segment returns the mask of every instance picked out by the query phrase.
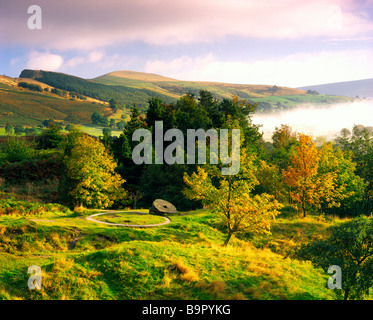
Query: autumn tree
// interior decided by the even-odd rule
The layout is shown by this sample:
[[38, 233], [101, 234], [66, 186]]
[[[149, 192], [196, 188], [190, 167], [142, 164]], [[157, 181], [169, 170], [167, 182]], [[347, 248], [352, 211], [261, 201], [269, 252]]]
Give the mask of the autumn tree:
[[184, 174], [184, 181], [188, 187], [183, 191], [189, 199], [200, 200], [204, 205], [208, 205], [211, 209], [220, 219], [227, 231], [227, 236], [223, 246], [227, 246], [233, 234], [244, 231], [263, 233], [269, 233], [271, 224], [275, 217], [279, 213], [278, 209], [283, 206], [275, 200], [273, 196], [264, 193], [260, 195], [253, 195], [252, 191], [258, 182], [255, 176], [255, 171], [253, 163], [254, 157], [248, 156], [244, 150], [242, 150], [241, 157], [241, 168], [239, 173], [235, 175], [222, 175], [218, 166], [210, 166], [198, 167], [196, 172], [191, 175]]
[[74, 145], [69, 151], [70, 154], [65, 156], [64, 162], [66, 167], [65, 180], [65, 189], [72, 204], [77, 205], [81, 204], [87, 207], [104, 208], [111, 206], [115, 200], [126, 196], [126, 193], [122, 187], [124, 181], [119, 174], [115, 173], [115, 169], [117, 165], [113, 158], [109, 155], [103, 144], [94, 138], [87, 135], [81, 135], [76, 138]]
[[299, 145], [295, 149], [290, 158], [290, 166], [282, 172], [284, 182], [290, 187], [290, 194], [291, 198], [294, 202], [294, 208], [300, 206], [304, 217], [310, 208], [317, 210], [320, 214], [326, 210], [331, 208], [340, 207], [344, 200], [348, 198], [357, 200], [361, 196], [365, 186], [363, 180], [354, 174], [355, 168], [355, 164], [337, 148], [334, 150], [332, 143], [324, 143], [320, 149], [317, 148], [315, 143], [311, 141], [311, 137], [307, 136], [303, 134], [299, 134]]
[[320, 155], [315, 143], [312, 144], [311, 137], [303, 134], [299, 134], [299, 145], [295, 147], [295, 149], [290, 158], [291, 165], [285, 170], [282, 171], [283, 179], [286, 184], [291, 188], [290, 194], [291, 198], [295, 203], [294, 207], [298, 209], [298, 205], [300, 206], [304, 217], [306, 216], [306, 213], [310, 206], [314, 205], [317, 197], [317, 184], [315, 180], [317, 173], [319, 159]]

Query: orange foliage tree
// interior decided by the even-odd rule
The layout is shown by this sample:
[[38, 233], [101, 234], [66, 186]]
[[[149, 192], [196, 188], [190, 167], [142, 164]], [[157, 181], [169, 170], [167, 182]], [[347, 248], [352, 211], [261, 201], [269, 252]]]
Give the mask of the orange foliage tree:
[[312, 208], [318, 210], [320, 214], [323, 208], [340, 207], [340, 201], [352, 195], [352, 192], [347, 192], [346, 185], [340, 183], [340, 175], [338, 163], [344, 159], [333, 152], [333, 148], [331, 143], [325, 143], [319, 150], [314, 142], [312, 142], [311, 137], [303, 134], [299, 134], [299, 145], [295, 149], [290, 158], [290, 164], [287, 169], [282, 171], [283, 180], [290, 188], [290, 197], [294, 202], [293, 206], [299, 210], [299, 206], [305, 218], [307, 211]]

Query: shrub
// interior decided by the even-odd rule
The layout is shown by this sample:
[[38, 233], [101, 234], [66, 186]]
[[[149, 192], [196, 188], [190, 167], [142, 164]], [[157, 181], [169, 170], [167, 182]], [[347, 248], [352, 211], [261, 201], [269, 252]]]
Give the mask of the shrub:
[[309, 260], [317, 267], [321, 267], [326, 272], [332, 264], [341, 267], [343, 280], [342, 289], [335, 290], [337, 297], [341, 298], [343, 293], [344, 299], [360, 299], [369, 294], [369, 289], [373, 284], [372, 274], [373, 270], [373, 218], [360, 217], [330, 228], [331, 234], [325, 239], [312, 242], [306, 245], [302, 245], [297, 252], [298, 257]]
[[33, 153], [33, 149], [30, 144], [30, 143], [22, 139], [18, 139], [15, 137], [8, 137], [5, 141], [1, 146], [1, 151], [3, 154], [4, 159], [10, 162], [18, 162], [24, 160], [30, 159]]

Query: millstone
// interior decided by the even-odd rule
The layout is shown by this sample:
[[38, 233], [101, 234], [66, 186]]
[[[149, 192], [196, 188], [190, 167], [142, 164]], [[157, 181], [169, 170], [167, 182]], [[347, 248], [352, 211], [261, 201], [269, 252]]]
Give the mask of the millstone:
[[157, 199], [152, 203], [152, 207], [150, 209], [151, 212], [157, 214], [165, 213], [169, 214], [173, 214], [177, 213], [177, 210], [175, 206], [169, 202], [161, 199]]

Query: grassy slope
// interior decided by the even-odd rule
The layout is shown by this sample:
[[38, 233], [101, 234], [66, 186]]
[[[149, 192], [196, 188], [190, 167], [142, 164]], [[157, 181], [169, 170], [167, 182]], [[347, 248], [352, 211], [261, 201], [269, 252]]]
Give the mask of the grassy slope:
[[[257, 111], [269, 111], [280, 110], [294, 107], [300, 104], [327, 104], [346, 101], [351, 99], [340, 97], [319, 95], [315, 96], [304, 94], [304, 91], [297, 89], [278, 87], [274, 90], [274, 86], [264, 85], [248, 85], [206, 82], [180, 81], [152, 74], [132, 72], [115, 72], [97, 78], [90, 81], [66, 75], [56, 74], [65, 80], [74, 79], [70, 84], [73, 90], [76, 84], [82, 91], [87, 85], [87, 90], [93, 90], [98, 85], [108, 97], [111, 97], [110, 92], [116, 97], [122, 97], [124, 102], [129, 106], [135, 101], [144, 107], [149, 97], [158, 95], [171, 101], [190, 91], [198, 94], [199, 90], [203, 89], [211, 91], [217, 99], [230, 98], [235, 94], [240, 98], [268, 104], [266, 106], [260, 105]], [[89, 123], [91, 114], [95, 111], [103, 111], [103, 106], [100, 101], [88, 97], [86, 101], [63, 98], [51, 93], [44, 92], [40, 93], [24, 89], [17, 88], [17, 82], [24, 81], [38, 84], [44, 87], [52, 88], [45, 84], [30, 78], [13, 78], [0, 76], [0, 127], [7, 123], [33, 126], [39, 124], [44, 120], [50, 118], [63, 121], [68, 115], [76, 115], [82, 123]], [[110, 117], [120, 121], [121, 114], [118, 113]], [[129, 110], [127, 109], [123, 111], [127, 119]]]
[[61, 120], [65, 119], [68, 115], [75, 115], [83, 122], [90, 122], [90, 116], [95, 111], [101, 111], [102, 107], [95, 103], [82, 101], [65, 99], [50, 93], [40, 93], [24, 89], [19, 89], [3, 83], [0, 83], [0, 125], [4, 126], [7, 122], [15, 125], [19, 124], [24, 125], [39, 125], [43, 120], [53, 118], [51, 119]]
[[[331, 299], [333, 294], [325, 288], [327, 276], [307, 263], [285, 258], [281, 248], [275, 253], [270, 250], [270, 244], [278, 241], [289, 242], [294, 235], [302, 234], [303, 240], [311, 238], [315, 230], [305, 228], [294, 220], [279, 220], [274, 227], [273, 235], [264, 239], [257, 247], [242, 239], [233, 238], [227, 249], [221, 246], [225, 236], [219, 229], [211, 212], [201, 210], [185, 215], [171, 217], [172, 222], [162, 227], [139, 229], [101, 225], [85, 220], [84, 216], [71, 213], [62, 213], [57, 211], [27, 217], [13, 216], [0, 216], [0, 298], [7, 299]], [[39, 265], [42, 269], [43, 290], [39, 291], [30, 291], [27, 287], [27, 268], [31, 265]], [[319, 231], [325, 230], [327, 223], [315, 223], [312, 219], [307, 222]]]
[[[217, 99], [230, 98], [235, 95], [242, 99], [247, 99], [256, 102], [264, 102], [268, 103], [273, 111], [291, 108], [301, 104], [308, 104], [325, 105], [335, 103], [351, 101], [351, 98], [323, 95], [313, 95], [305, 94], [305, 91], [298, 89], [282, 87], [275, 87], [271, 85], [249, 85], [212, 82], [179, 81], [152, 74], [129, 72], [115, 72], [95, 78], [93, 81], [109, 85], [121, 85], [138, 89], [144, 89], [172, 97], [177, 98], [184, 94], [191, 92], [198, 94], [198, 91], [202, 89], [212, 92]], [[258, 111], [265, 110], [260, 105]]]

